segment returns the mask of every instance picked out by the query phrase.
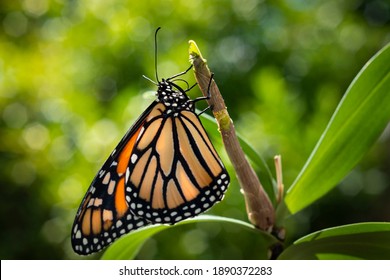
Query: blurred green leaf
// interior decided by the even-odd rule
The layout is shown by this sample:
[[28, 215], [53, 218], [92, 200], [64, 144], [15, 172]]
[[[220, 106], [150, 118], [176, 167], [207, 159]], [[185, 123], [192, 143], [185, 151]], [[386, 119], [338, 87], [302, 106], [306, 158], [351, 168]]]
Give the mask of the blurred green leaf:
[[306, 236], [298, 240], [291, 246], [286, 249], [279, 257], [279, 259], [367, 259], [390, 259], [390, 223], [360, 223], [331, 228], [319, 231]]
[[[228, 218], [209, 215], [203, 215], [190, 219], [189, 219], [172, 226], [162, 225], [152, 225], [133, 232], [119, 239], [106, 250], [101, 259], [109, 260], [134, 259], [138, 253], [145, 241], [154, 235], [164, 230], [165, 230], [184, 225], [202, 222], [220, 222], [233, 224], [234, 226], [251, 231], [258, 234], [258, 238], [262, 238], [266, 247], [264, 250], [266, 251], [270, 245], [279, 242], [274, 237], [264, 232], [260, 231], [250, 224], [239, 220]], [[255, 250], [262, 250], [262, 248], [258, 248]]]
[[327, 127], [297, 178], [287, 193], [285, 198], [287, 206], [292, 213], [299, 211], [324, 195], [336, 185], [360, 160], [378, 138], [390, 120], [390, 43], [376, 54], [363, 68], [352, 83], [338, 106]]

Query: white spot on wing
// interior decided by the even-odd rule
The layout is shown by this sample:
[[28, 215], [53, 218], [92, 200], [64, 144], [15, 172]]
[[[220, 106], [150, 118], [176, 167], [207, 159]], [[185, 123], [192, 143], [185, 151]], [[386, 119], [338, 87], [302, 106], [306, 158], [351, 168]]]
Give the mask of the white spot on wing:
[[76, 224], [73, 230], [73, 233], [76, 233], [78, 229], [78, 224]]
[[182, 218], [182, 216], [178, 216], [175, 218], [175, 222], [177, 222], [181, 220]]
[[136, 224], [139, 228], [140, 227], [144, 225], [144, 223], [145, 222], [141, 221]]
[[125, 179], [127, 183], [128, 182], [130, 174], [129, 168], [127, 167], [125, 175]]

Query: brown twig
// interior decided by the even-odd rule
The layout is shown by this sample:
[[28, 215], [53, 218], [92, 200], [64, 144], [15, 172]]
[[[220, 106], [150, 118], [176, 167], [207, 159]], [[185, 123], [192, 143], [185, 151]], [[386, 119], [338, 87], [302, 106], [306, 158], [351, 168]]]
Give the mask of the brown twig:
[[225, 148], [236, 172], [237, 177], [240, 184], [242, 192], [245, 198], [246, 205], [249, 221], [257, 227], [263, 230], [268, 231], [272, 230], [275, 218], [274, 209], [272, 204], [267, 194], [264, 190], [256, 174], [246, 158], [237, 138], [232, 120], [231, 120], [220, 92], [214, 80], [210, 83], [211, 73], [207, 65], [194, 41], [189, 41], [190, 46], [189, 50], [190, 56], [190, 60], [194, 67], [195, 78], [204, 96], [207, 96], [210, 87], [211, 98], [207, 101], [211, 107], [218, 124]]

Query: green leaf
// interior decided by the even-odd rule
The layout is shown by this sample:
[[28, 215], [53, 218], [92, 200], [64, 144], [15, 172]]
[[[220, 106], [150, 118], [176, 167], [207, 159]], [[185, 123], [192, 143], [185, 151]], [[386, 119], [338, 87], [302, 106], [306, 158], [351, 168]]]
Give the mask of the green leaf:
[[390, 223], [359, 223], [322, 230], [311, 234], [298, 240], [291, 246], [286, 249], [279, 257], [279, 259], [367, 259], [390, 259]]
[[323, 196], [345, 177], [350, 170], [357, 164], [378, 138], [390, 120], [390, 43], [376, 54], [363, 68], [351, 84], [337, 108], [324, 132], [302, 170], [287, 193], [285, 199], [287, 206], [292, 214], [297, 212]]
[[188, 224], [203, 222], [219, 222], [228, 223], [240, 228], [251, 231], [259, 235], [259, 238], [263, 238], [267, 247], [278, 242], [274, 237], [264, 232], [257, 229], [251, 224], [236, 219], [207, 215], [203, 215], [190, 219], [186, 220], [171, 226], [165, 225], [152, 225], [133, 232], [121, 238], [114, 243], [106, 250], [102, 256], [102, 259], [109, 260], [134, 259], [145, 242], [148, 239], [159, 232], [169, 229]]

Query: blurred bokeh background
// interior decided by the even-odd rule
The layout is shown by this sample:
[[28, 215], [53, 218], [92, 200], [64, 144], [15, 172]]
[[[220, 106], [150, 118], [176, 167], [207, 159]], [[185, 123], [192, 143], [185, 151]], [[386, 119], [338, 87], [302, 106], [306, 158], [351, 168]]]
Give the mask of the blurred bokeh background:
[[[0, 5], [0, 165], [0, 255], [1, 259], [77, 259], [70, 246], [70, 230], [79, 203], [95, 174], [127, 129], [153, 99], [154, 85], [141, 76], [146, 75], [154, 80], [154, 31], [160, 25], [158, 56], [159, 77], [168, 77], [188, 68], [188, 40], [195, 40], [213, 71], [237, 130], [273, 168], [272, 159], [275, 154], [282, 154], [285, 186], [290, 186], [315, 145], [347, 87], [367, 60], [390, 40], [390, 4], [388, 0], [295, 0], [259, 1], [253, 0], [215, 1], [185, 0], [155, 1], [112, 0], [108, 1], [40, 0], [1, 0]], [[362, 161], [339, 186], [309, 208], [288, 220], [288, 242], [318, 229], [361, 221], [390, 221], [390, 130], [387, 130]], [[253, 259], [262, 256], [255, 248], [259, 241], [256, 235], [218, 224], [198, 224], [169, 230], [147, 241], [138, 258], [151, 259]], [[224, 200], [208, 213], [246, 220], [244, 202], [228, 159], [217, 140], [216, 146], [231, 174], [232, 183]], [[190, 72], [185, 78], [191, 85], [195, 81]], [[197, 89], [190, 92], [193, 98], [201, 94]], [[99, 258], [98, 253], [88, 258]]]

